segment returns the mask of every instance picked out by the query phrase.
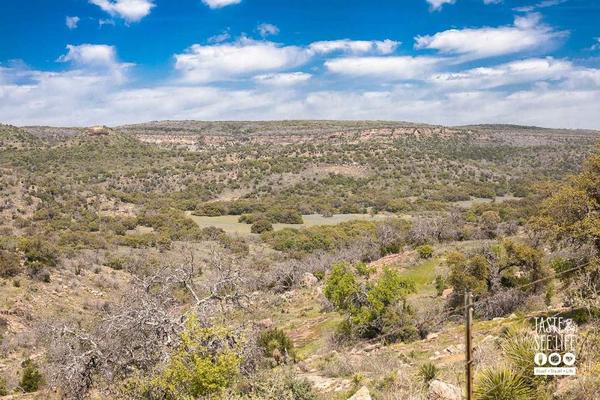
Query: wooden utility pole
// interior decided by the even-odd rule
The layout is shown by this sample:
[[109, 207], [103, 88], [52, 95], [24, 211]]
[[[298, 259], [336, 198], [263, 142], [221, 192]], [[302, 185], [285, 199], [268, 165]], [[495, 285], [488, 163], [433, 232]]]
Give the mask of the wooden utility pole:
[[472, 334], [473, 301], [473, 297], [470, 291], [466, 290], [465, 293], [465, 315], [466, 337], [465, 344], [466, 368], [467, 400], [473, 400], [473, 367]]

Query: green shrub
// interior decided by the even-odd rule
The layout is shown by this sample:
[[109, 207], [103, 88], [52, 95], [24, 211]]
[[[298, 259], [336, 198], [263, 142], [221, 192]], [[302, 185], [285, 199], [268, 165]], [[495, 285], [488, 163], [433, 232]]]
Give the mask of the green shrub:
[[269, 221], [274, 223], [297, 224], [303, 224], [303, 217], [298, 211], [294, 210], [286, 209], [282, 210], [278, 209], [270, 210], [267, 213]]
[[43, 384], [43, 377], [36, 364], [30, 360], [23, 361], [23, 368], [22, 376], [19, 386], [27, 393], [36, 392]]
[[314, 226], [301, 229], [297, 229], [287, 228], [272, 232], [268, 232], [262, 235], [262, 239], [276, 250], [294, 254], [300, 254], [311, 253], [318, 250], [330, 250], [348, 245], [360, 237], [365, 236], [376, 237], [376, 223], [369, 221], [362, 221], [358, 220], [341, 223], [336, 225], [330, 225]]
[[292, 396], [292, 400], [316, 400], [319, 398], [314, 394], [311, 383], [306, 380], [290, 379], [286, 384], [286, 386], [289, 390]]
[[104, 265], [112, 269], [117, 270], [122, 270], [125, 266], [127, 262], [127, 260], [123, 258], [117, 257], [112, 257], [108, 259], [107, 259]]
[[20, 262], [19, 257], [15, 254], [11, 252], [0, 250], [0, 277], [7, 278], [13, 277], [22, 272], [22, 268]]
[[444, 291], [447, 287], [446, 278], [440, 275], [436, 275], [435, 280], [435, 284], [436, 292], [438, 296], [442, 296], [442, 295]]
[[231, 389], [224, 394], [223, 398], [229, 400], [317, 400], [318, 398], [313, 391], [312, 386], [307, 380], [301, 380], [295, 377], [290, 371], [283, 369], [270, 369], [259, 372], [248, 377], [242, 382], [235, 389]]
[[281, 329], [274, 328], [274, 329], [265, 330], [259, 334], [258, 344], [263, 350], [263, 352], [266, 357], [273, 357], [274, 353], [277, 352], [282, 356], [294, 360], [295, 358], [295, 352], [293, 343], [287, 334]]
[[181, 335], [181, 342], [179, 346], [171, 356], [165, 367], [149, 378], [138, 376], [130, 379], [124, 384], [125, 398], [133, 399], [160, 400], [194, 399], [199, 398], [216, 398], [238, 378], [240, 372], [241, 352], [238, 338], [234, 337], [230, 331], [223, 327], [202, 327], [195, 318], [191, 318], [187, 321], [185, 330]]
[[374, 266], [370, 266], [364, 262], [360, 262], [355, 265], [356, 270], [359, 274], [363, 276], [368, 277], [375, 272], [376, 272], [376, 267]]
[[432, 246], [428, 245], [422, 245], [420, 246], [419, 246], [415, 249], [419, 255], [421, 259], [428, 259], [432, 257], [433, 253], [434, 250]]
[[433, 363], [429, 362], [428, 363], [422, 364], [419, 368], [419, 375], [425, 384], [427, 384], [431, 381], [435, 379], [438, 373], [438, 369], [437, 368]]
[[534, 398], [534, 392], [527, 384], [523, 377], [509, 369], [505, 368], [490, 368], [482, 371], [476, 379], [474, 393], [478, 400], [528, 400]]
[[55, 267], [58, 262], [58, 250], [50, 243], [37, 237], [32, 237], [30, 238], [22, 238], [19, 242], [19, 250], [23, 252], [25, 256], [26, 266], [32, 269], [37, 270], [46, 267]]
[[387, 267], [376, 281], [359, 281], [359, 276], [347, 262], [340, 262], [333, 265], [330, 275], [326, 281], [323, 293], [335, 308], [344, 314], [345, 320], [338, 329], [338, 334], [370, 338], [385, 335], [388, 340], [412, 340], [418, 336], [412, 315], [413, 311], [404, 301], [408, 294], [415, 292], [415, 285], [413, 281], [405, 279]]
[[205, 216], [217, 216], [226, 215], [228, 212], [227, 207], [221, 203], [214, 202], [212, 203], [204, 204], [200, 206], [194, 211], [194, 215]]
[[251, 228], [251, 232], [256, 234], [260, 234], [273, 231], [273, 227], [271, 223], [267, 220], [263, 219], [259, 220], [258, 220], [252, 224]]

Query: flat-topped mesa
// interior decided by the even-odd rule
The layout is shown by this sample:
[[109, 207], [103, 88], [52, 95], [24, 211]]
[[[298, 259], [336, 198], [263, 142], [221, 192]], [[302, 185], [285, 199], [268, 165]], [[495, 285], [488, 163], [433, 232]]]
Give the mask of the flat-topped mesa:
[[137, 129], [133, 132], [139, 141], [162, 145], [177, 145], [191, 148], [199, 146], [223, 145], [229, 143], [243, 143], [287, 145], [305, 143], [315, 143], [337, 141], [345, 141], [352, 143], [375, 140], [393, 140], [405, 137], [411, 137], [422, 138], [436, 136], [443, 138], [450, 138], [466, 131], [439, 126], [427, 126], [400, 125], [392, 127], [374, 127], [351, 129], [353, 128], [317, 131], [313, 130], [290, 132], [275, 132], [258, 130], [239, 134], [223, 131], [199, 132], [181, 131], [173, 132], [154, 129], [149, 130]]

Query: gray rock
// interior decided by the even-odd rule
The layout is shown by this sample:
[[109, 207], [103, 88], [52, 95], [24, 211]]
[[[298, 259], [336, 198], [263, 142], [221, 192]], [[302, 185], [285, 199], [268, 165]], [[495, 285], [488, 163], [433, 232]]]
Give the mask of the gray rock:
[[303, 274], [302, 279], [302, 284], [303, 286], [308, 288], [313, 287], [318, 284], [318, 279], [312, 274], [308, 272], [307, 272]]
[[427, 400], [461, 400], [462, 396], [461, 389], [456, 386], [449, 384], [439, 380], [432, 380], [429, 385], [428, 395]]
[[372, 398], [368, 389], [366, 386], [363, 386], [352, 396], [347, 400], [372, 400]]

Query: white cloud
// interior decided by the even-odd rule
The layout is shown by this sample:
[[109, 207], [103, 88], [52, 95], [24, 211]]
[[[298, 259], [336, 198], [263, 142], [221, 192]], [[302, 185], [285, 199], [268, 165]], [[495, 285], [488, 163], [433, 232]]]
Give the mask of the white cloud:
[[291, 73], [280, 73], [266, 74], [255, 76], [254, 80], [262, 84], [276, 86], [291, 86], [306, 82], [313, 76], [309, 73], [301, 72], [293, 72]]
[[428, 57], [392, 56], [386, 57], [346, 57], [329, 60], [325, 62], [326, 68], [331, 72], [338, 74], [356, 77], [369, 77], [389, 81], [419, 79], [423, 78], [435, 68], [440, 62], [440, 58]]
[[387, 39], [382, 41], [369, 41], [342, 39], [342, 40], [322, 41], [314, 42], [309, 45], [309, 49], [315, 53], [326, 54], [339, 51], [356, 54], [372, 53], [379, 54], [392, 54], [400, 43], [392, 40]]
[[520, 17], [516, 17], [513, 26], [458, 29], [453, 29], [426, 36], [416, 36], [415, 41], [415, 49], [435, 49], [442, 53], [461, 56], [465, 59], [477, 59], [510, 54], [521, 53], [528, 51], [540, 51], [553, 45], [558, 40], [566, 36], [566, 32], [557, 32], [550, 27], [541, 23], [541, 16], [535, 13]]
[[196, 44], [187, 49], [185, 53], [175, 55], [175, 67], [181, 74], [183, 81], [192, 82], [206, 82], [241, 77], [256, 73], [280, 70], [297, 66], [307, 61], [309, 57], [304, 49], [294, 46], [282, 46], [272, 42], [264, 41], [255, 41], [247, 38], [243, 38], [234, 43], [211, 45], [202, 45]]
[[240, 0], [203, 0], [201, 1], [209, 7], [209, 8], [214, 9], [225, 7], [230, 5], [234, 5], [238, 4], [242, 1]]
[[444, 5], [447, 4], [453, 4], [457, 1], [455, 0], [426, 0], [430, 5], [430, 9], [433, 11], [437, 11], [441, 10]]
[[483, 67], [475, 68], [464, 71], [453, 73], [448, 72], [435, 74], [430, 77], [429, 81], [434, 84], [444, 88], [478, 90], [493, 88], [510, 85], [524, 84], [534, 82], [538, 83], [544, 81], [556, 81], [567, 78], [572, 75], [574, 71], [574, 67], [571, 62], [564, 60], [558, 60], [551, 58], [535, 58], [515, 61], [491, 67]]
[[106, 25], [116, 26], [115, 25], [115, 21], [112, 19], [99, 19], [98, 22], [99, 27], [101, 28]]
[[[318, 42], [300, 47], [242, 38], [235, 42], [210, 45], [195, 45], [175, 57], [175, 71], [179, 73], [178, 80], [171, 77], [142, 86], [134, 78], [135, 70], [132, 65], [120, 61], [115, 47], [101, 44], [68, 45], [66, 53], [57, 60], [66, 63], [62, 72], [37, 71], [15, 61], [0, 67], [0, 121], [21, 125], [33, 124], [64, 125], [120, 124], [158, 119], [249, 120], [278, 119], [375, 119], [404, 120], [440, 124], [507, 123], [576, 128], [600, 128], [597, 112], [600, 107], [600, 69], [584, 67], [569, 59], [532, 57], [477, 66], [476, 62], [461, 70], [455, 56], [396, 56], [368, 41], [343, 41]], [[539, 21], [526, 18], [515, 22], [514, 27], [525, 30], [539, 28]], [[307, 72], [299, 72], [297, 67], [305, 64]], [[322, 64], [326, 72], [324, 77], [320, 77]], [[326, 59], [338, 51], [337, 58]]]
[[302, 119], [372, 119], [413, 121], [447, 125], [481, 123], [512, 123], [553, 127], [588, 128], [600, 128], [596, 112], [600, 107], [600, 70], [584, 69], [573, 66], [574, 72], [562, 81], [549, 81], [547, 85], [534, 85], [516, 90], [486, 90], [470, 87], [439, 91], [435, 85], [400, 85], [383, 90], [374, 87], [367, 90], [316, 90], [306, 86], [281, 88], [276, 85], [261, 85], [254, 89], [244, 90], [206, 86], [161, 84], [136, 89], [115, 85], [112, 76], [78, 70], [57, 73], [23, 70], [20, 66], [0, 68], [0, 121], [19, 125], [46, 124], [59, 126], [104, 124], [115, 125], [150, 120], [173, 119], [225, 120]]
[[537, 9], [551, 7], [557, 5], [559, 5], [568, 1], [569, 0], [543, 0], [539, 2], [532, 5], [526, 6], [517, 7], [512, 10], [514, 10], [520, 12], [531, 12]]
[[226, 41], [230, 39], [232, 37], [231, 36], [228, 30], [226, 30], [216, 35], [209, 37], [208, 40], [209, 43], [221, 43]]
[[57, 61], [71, 63], [76, 69], [110, 76], [114, 79], [116, 83], [124, 80], [126, 71], [134, 64], [118, 62], [115, 46], [96, 44], [82, 44], [80, 45], [67, 45], [67, 53], [59, 57]]
[[80, 45], [68, 45], [66, 46], [68, 53], [59, 57], [58, 61], [65, 62], [72, 62], [79, 65], [98, 66], [112, 66], [118, 64], [116, 58], [116, 51], [114, 46], [89, 44], [84, 44]]
[[[446, 3], [447, 4], [455, 4], [457, 0], [426, 0], [430, 5], [430, 10], [433, 11], [440, 11]], [[494, 4], [498, 4], [503, 2], [503, 0], [483, 0], [483, 3], [487, 5]], [[556, 1], [561, 1], [559, 0], [553, 0]]]
[[76, 29], [80, 20], [81, 19], [77, 16], [67, 16], [65, 19], [65, 23], [66, 25], [70, 30], [75, 29]]
[[129, 22], [137, 22], [146, 16], [149, 15], [153, 7], [155, 7], [153, 0], [89, 0], [90, 3], [96, 5], [112, 16], [118, 16]]
[[591, 50], [596, 50], [600, 49], [600, 37], [599, 37], [595, 38], [595, 39], [597, 43], [596, 42], [593, 46], [592, 44]]
[[270, 41], [259, 41], [243, 37], [234, 42], [204, 45], [194, 44], [183, 53], [175, 54], [175, 66], [183, 81], [200, 83], [241, 78], [268, 72], [277, 72], [302, 65], [318, 56], [323, 56], [333, 52], [357, 54], [367, 53], [380, 54], [387, 54], [393, 52], [398, 43], [391, 40], [375, 41], [360, 41], [344, 40], [315, 42], [305, 47], [295, 46], [286, 46]]
[[277, 35], [280, 31], [278, 27], [272, 24], [266, 23], [262, 23], [257, 26], [257, 29], [259, 33], [262, 37], [265, 37], [271, 35]]

